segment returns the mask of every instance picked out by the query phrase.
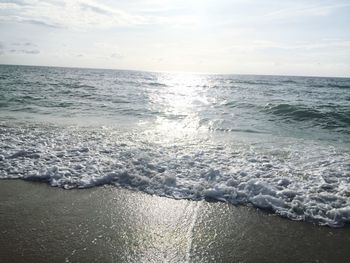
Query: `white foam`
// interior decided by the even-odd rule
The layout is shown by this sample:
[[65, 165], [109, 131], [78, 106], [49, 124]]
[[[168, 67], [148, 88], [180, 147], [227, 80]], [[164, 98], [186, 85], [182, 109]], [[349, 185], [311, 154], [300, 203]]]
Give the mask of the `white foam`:
[[196, 200], [211, 199], [238, 204], [251, 204], [260, 208], [269, 210], [290, 219], [311, 221], [322, 225], [341, 226], [350, 221], [350, 174], [349, 153], [343, 148], [335, 149], [329, 146], [297, 141], [279, 144], [277, 148], [269, 144], [253, 145], [238, 141], [221, 145], [205, 138], [191, 138], [191, 143], [180, 143], [164, 144], [154, 139], [150, 140], [144, 132], [136, 133], [120, 132], [106, 128], [97, 129], [67, 128], [37, 126], [20, 128], [0, 126], [0, 178], [6, 178], [43, 181], [51, 185], [68, 189], [92, 187], [107, 184], [111, 184], [162, 196]]

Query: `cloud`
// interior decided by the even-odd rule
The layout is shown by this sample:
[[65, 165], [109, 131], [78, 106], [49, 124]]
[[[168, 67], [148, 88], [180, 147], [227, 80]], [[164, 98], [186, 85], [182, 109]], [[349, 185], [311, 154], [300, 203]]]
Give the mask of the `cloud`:
[[11, 4], [18, 5], [28, 5], [27, 1], [23, 0], [0, 0], [0, 3], [3, 4], [9, 4], [13, 5]]
[[274, 20], [281, 20], [297, 18], [304, 17], [318, 17], [327, 16], [329, 15], [337, 9], [350, 6], [350, 4], [340, 4], [324, 5], [316, 4], [312, 5], [308, 4], [308, 5], [303, 4], [301, 5], [294, 2], [292, 2], [289, 7], [277, 10], [277, 11], [270, 12], [262, 16], [265, 17], [263, 18]]
[[14, 46], [18, 46], [33, 47], [37, 47], [37, 45], [33, 43], [29, 42], [15, 42], [10, 45]]
[[7, 51], [10, 53], [25, 54], [39, 54], [40, 52], [39, 50], [35, 49], [11, 49]]
[[40, 51], [36, 45], [30, 42], [15, 42], [8, 45], [10, 47], [6, 47], [1, 41], [0, 46], [0, 54], [24, 54], [35, 55], [40, 53]]
[[294, 51], [303, 50], [301, 51], [310, 50], [315, 51], [321, 49], [328, 49], [336, 50], [337, 48], [342, 49], [350, 49], [350, 40], [334, 39], [324, 39], [317, 42], [299, 41], [292, 43], [288, 43], [275, 41], [263, 40], [255, 40], [248, 42], [242, 42], [235, 45], [231, 45], [229, 49], [241, 52], [250, 52], [269, 49], [290, 51]]
[[10, 22], [25, 23], [55, 28], [67, 28], [77, 30], [84, 30], [93, 28], [98, 29], [116, 27], [124, 27], [148, 25], [158, 25], [185, 26], [197, 24], [197, 18], [192, 14], [183, 14], [175, 12], [177, 14], [170, 14], [166, 11], [155, 14], [138, 11], [134, 8], [116, 8], [111, 5], [106, 5], [94, 0], [64, 0], [59, 2], [50, 0], [35, 0], [31, 1], [27, 0], [13, 2], [0, 0], [0, 21]]
[[[36, 54], [42, 53], [36, 57], [36, 63], [58, 65], [71, 65], [93, 67], [114, 67], [148, 69], [228, 72], [234, 70], [242, 72], [263, 73], [268, 71], [267, 65], [294, 63], [297, 71], [297, 63], [311, 64], [317, 62], [325, 64], [348, 63], [350, 45], [347, 31], [348, 11], [350, 4], [349, 0], [287, 0], [283, 1], [269, 0], [264, 1], [254, 0], [128, 0], [0, 0], [0, 39], [3, 43], [0, 47], [0, 53], [7, 55], [0, 58], [4, 62], [27, 63]], [[24, 44], [28, 41], [39, 44], [40, 47]], [[335, 67], [331, 72], [337, 72]]]
[[1, 41], [0, 44], [0, 55], [4, 54], [4, 45]]
[[107, 9], [102, 7], [89, 4], [84, 3], [80, 3], [82, 10], [86, 11], [90, 11], [104, 15], [111, 16], [113, 15], [113, 12]]
[[92, 28], [90, 27], [100, 28], [116, 26], [140, 25], [148, 22], [143, 16], [133, 15], [127, 12], [100, 4], [93, 0], [65, 0], [61, 2], [37, 0], [38, 1], [26, 2], [26, 5], [16, 3], [0, 2], [0, 21], [7, 21], [36, 24], [44, 26], [55, 27], [79, 29]]
[[19, 17], [15, 17], [13, 20], [13, 21], [25, 23], [36, 25], [48, 27], [54, 28], [58, 28], [62, 26], [61, 25], [57, 23], [56, 24], [45, 21], [43, 21], [32, 19], [23, 19]]
[[110, 57], [114, 59], [122, 59], [124, 56], [120, 53], [112, 53]]

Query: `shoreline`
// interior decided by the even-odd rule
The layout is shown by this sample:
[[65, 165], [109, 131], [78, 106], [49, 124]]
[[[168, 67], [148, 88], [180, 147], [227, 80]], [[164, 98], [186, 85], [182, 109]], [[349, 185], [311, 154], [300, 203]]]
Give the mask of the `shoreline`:
[[298, 221], [292, 221], [251, 207], [239, 206], [218, 202], [179, 200], [156, 196], [111, 186], [82, 189], [65, 190], [40, 183], [17, 180], [0, 180], [0, 187], [0, 262], [174, 262], [343, 262], [350, 257], [348, 246], [350, 239], [350, 227], [336, 229]]

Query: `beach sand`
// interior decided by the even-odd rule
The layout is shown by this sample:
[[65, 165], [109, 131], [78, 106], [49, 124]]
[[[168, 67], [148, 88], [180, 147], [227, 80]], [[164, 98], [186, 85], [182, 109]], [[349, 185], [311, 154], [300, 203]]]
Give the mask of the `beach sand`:
[[34, 183], [17, 180], [1, 180], [0, 185], [0, 262], [175, 262], [347, 262], [350, 257], [350, 228], [333, 229], [302, 222], [294, 222], [250, 207], [236, 206], [218, 202], [175, 200], [122, 189], [111, 186], [79, 190], [65, 190], [38, 183]]

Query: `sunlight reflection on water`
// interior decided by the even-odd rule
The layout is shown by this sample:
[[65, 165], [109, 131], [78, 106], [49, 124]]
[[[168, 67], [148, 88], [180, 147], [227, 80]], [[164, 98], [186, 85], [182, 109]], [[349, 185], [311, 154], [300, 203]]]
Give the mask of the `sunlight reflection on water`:
[[160, 113], [155, 122], [149, 130], [150, 135], [157, 137], [163, 141], [184, 140], [191, 139], [199, 134], [207, 133], [208, 129], [201, 121], [200, 114], [201, 110], [209, 105], [208, 90], [210, 86], [209, 80], [206, 76], [185, 74], [172, 74], [164, 75], [163, 73], [157, 81], [165, 85], [160, 89], [154, 90], [150, 95], [150, 108]]

